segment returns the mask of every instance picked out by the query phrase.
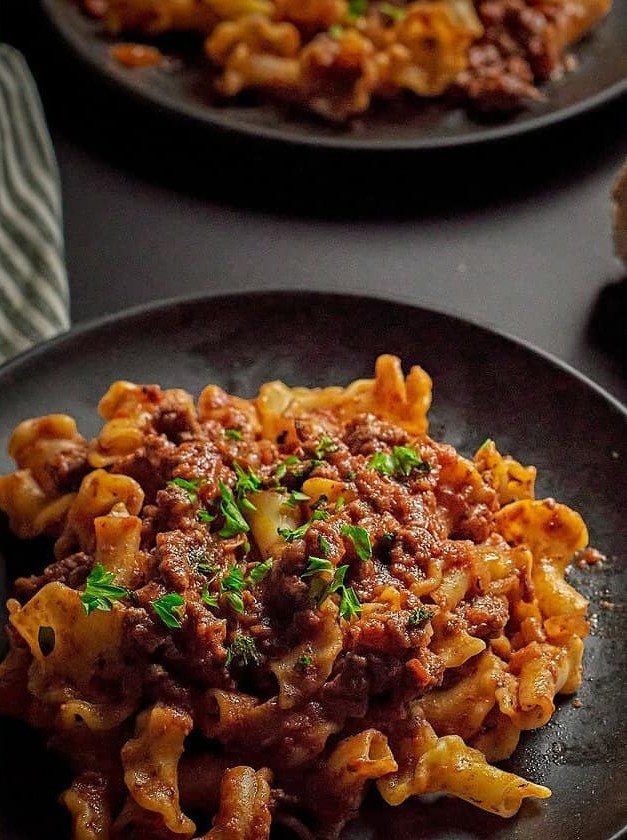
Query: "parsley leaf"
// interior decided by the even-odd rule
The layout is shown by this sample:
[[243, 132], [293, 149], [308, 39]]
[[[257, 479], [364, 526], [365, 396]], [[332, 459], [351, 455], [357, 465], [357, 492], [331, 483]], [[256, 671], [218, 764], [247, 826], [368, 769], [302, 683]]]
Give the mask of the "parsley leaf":
[[174, 629], [182, 627], [183, 609], [185, 602], [181, 595], [177, 593], [169, 593], [151, 602], [150, 603], [161, 620], [168, 628]]
[[87, 577], [84, 591], [80, 594], [80, 600], [87, 616], [95, 610], [110, 611], [114, 601], [128, 596], [128, 589], [113, 584], [114, 574], [105, 570], [101, 564], [96, 564]]
[[342, 36], [344, 29], [342, 25], [338, 23], [335, 23], [330, 26], [328, 33], [331, 38], [338, 39]]
[[191, 504], [197, 502], [197, 490], [202, 481], [200, 478], [191, 480], [180, 478], [175, 478], [167, 482], [168, 485], [176, 486], [187, 491], [188, 498]]
[[331, 548], [330, 544], [326, 538], [320, 534], [318, 537], [318, 542], [320, 549], [322, 553], [326, 558]]
[[299, 460], [296, 456], [289, 456], [277, 466], [275, 473], [276, 480], [280, 482], [281, 479], [286, 475], [288, 471], [288, 467], [300, 463]]
[[311, 556], [308, 559], [309, 564], [305, 572], [301, 576], [301, 578], [311, 577], [321, 572], [327, 572], [334, 573], [335, 568], [331, 562], [328, 559]]
[[339, 613], [344, 619], [348, 621], [354, 616], [360, 616], [362, 609], [359, 600], [353, 588], [351, 587], [342, 587], [341, 599], [339, 609]]
[[389, 2], [381, 2], [378, 6], [378, 11], [395, 21], [399, 21], [404, 19], [406, 15], [406, 10]]
[[337, 450], [338, 446], [334, 442], [328, 434], [324, 434], [314, 451], [315, 457], [318, 460], [322, 460], [327, 454]]
[[296, 491], [292, 490], [289, 494], [288, 498], [283, 502], [283, 504], [292, 508], [297, 507], [299, 503], [309, 501], [310, 497], [306, 494], [300, 491]]
[[346, 525], [341, 528], [341, 535], [347, 537], [352, 543], [356, 553], [361, 561], [366, 561], [372, 556], [372, 546], [368, 532], [360, 526]]
[[201, 509], [197, 511], [196, 517], [199, 522], [207, 524], [213, 522], [216, 518], [216, 516], [211, 514], [205, 509]]
[[368, 8], [368, 0], [349, 0], [348, 18], [352, 22], [366, 13]]
[[237, 613], [244, 613], [244, 603], [241, 593], [244, 587], [244, 580], [242, 570], [233, 564], [228, 570], [226, 575], [221, 578], [219, 586], [220, 592], [227, 594], [227, 600], [230, 605]]
[[240, 441], [243, 440], [243, 436], [242, 432], [238, 429], [234, 428], [228, 428], [223, 431], [225, 436], [228, 440], [236, 440]]
[[383, 475], [389, 476], [394, 475], [409, 476], [413, 470], [423, 473], [431, 472], [429, 463], [423, 460], [416, 450], [410, 447], [400, 446], [394, 446], [392, 453], [376, 453], [370, 460], [368, 466]]
[[312, 523], [315, 521], [320, 521], [328, 519], [330, 515], [329, 512], [321, 509], [314, 509], [311, 519], [301, 525], [295, 529], [292, 530], [287, 528], [277, 528], [277, 533], [288, 542], [292, 542], [297, 539], [302, 539]]
[[300, 656], [295, 665], [296, 670], [303, 672], [307, 670], [312, 664], [312, 656], [308, 654], [304, 654]]
[[219, 607], [219, 598], [217, 594], [210, 594], [208, 587], [210, 582], [206, 582], [203, 588], [201, 595], [201, 599], [204, 604], [210, 607]]
[[251, 637], [238, 632], [235, 636], [232, 643], [227, 648], [226, 667], [236, 664], [245, 667], [251, 664], [258, 664], [260, 660], [259, 654], [257, 650], [255, 640]]
[[434, 617], [435, 613], [430, 610], [427, 607], [421, 606], [411, 611], [407, 624], [412, 626], [416, 626], [428, 621]]
[[219, 487], [221, 496], [220, 509], [220, 513], [224, 516], [225, 522], [224, 526], [218, 531], [219, 537], [228, 538], [250, 531], [249, 525], [243, 517], [235, 501], [232, 491], [220, 480]]
[[248, 582], [253, 586], [258, 585], [266, 576], [269, 572], [272, 566], [273, 558], [269, 558], [267, 561], [256, 563], [252, 568], [248, 576]]

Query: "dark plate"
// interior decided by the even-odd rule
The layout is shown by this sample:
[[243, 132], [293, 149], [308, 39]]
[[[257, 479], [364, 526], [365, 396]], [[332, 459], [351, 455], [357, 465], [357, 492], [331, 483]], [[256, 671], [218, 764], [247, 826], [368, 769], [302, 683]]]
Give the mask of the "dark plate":
[[369, 115], [356, 121], [348, 128], [338, 128], [270, 103], [219, 105], [211, 99], [207, 64], [199, 45], [185, 52], [176, 69], [149, 68], [130, 70], [119, 65], [108, 55], [111, 42], [103, 33], [103, 25], [82, 14], [73, 0], [43, 0], [43, 6], [53, 25], [79, 56], [110, 82], [139, 99], [186, 121], [190, 120], [202, 126], [307, 146], [384, 150], [417, 149], [463, 146], [516, 135], [558, 122], [605, 103], [627, 89], [627, 3], [616, 0], [612, 12], [574, 51], [578, 64], [577, 69], [560, 80], [542, 86], [547, 100], [502, 121], [488, 123], [474, 120], [463, 110], [437, 101], [421, 103], [417, 100], [377, 105]]
[[[578, 696], [584, 706], [577, 709], [565, 699], [549, 726], [526, 735], [509, 768], [552, 788], [554, 796], [543, 804], [526, 801], [518, 818], [505, 822], [455, 800], [441, 799], [429, 805], [414, 803], [392, 810], [379, 803], [368, 803], [362, 818], [345, 832], [346, 840], [396, 838], [556, 840], [609, 840], [627, 826], [627, 648], [625, 494], [627, 486], [627, 411], [585, 378], [526, 345], [450, 316], [381, 300], [308, 293], [267, 293], [169, 302], [98, 322], [29, 352], [0, 370], [0, 425], [4, 447], [11, 429], [24, 417], [60, 411], [75, 415], [84, 434], [94, 434], [98, 426], [95, 405], [112, 380], [120, 378], [185, 388], [197, 395], [205, 383], [215, 382], [236, 393], [251, 397], [263, 381], [279, 377], [291, 384], [326, 385], [371, 375], [376, 356], [384, 351], [400, 355], [406, 367], [419, 362], [433, 375], [435, 386], [430, 433], [469, 454], [489, 435], [523, 462], [538, 465], [538, 496], [553, 496], [581, 511], [589, 526], [592, 543], [609, 556], [602, 568], [574, 571], [572, 578], [590, 599], [596, 629], [586, 645], [584, 682]], [[69, 836], [54, 801], [60, 783], [55, 766], [23, 728], [9, 722], [0, 731], [0, 838], [11, 840]], [[8, 561], [25, 568], [22, 553]], [[616, 602], [613, 610], [601, 607], [607, 601]], [[10, 466], [4, 455], [1, 470]]]

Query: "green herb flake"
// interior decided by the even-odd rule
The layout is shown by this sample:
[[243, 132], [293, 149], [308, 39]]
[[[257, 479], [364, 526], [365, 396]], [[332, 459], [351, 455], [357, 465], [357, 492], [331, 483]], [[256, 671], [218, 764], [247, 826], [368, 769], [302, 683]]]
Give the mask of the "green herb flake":
[[231, 607], [236, 613], [240, 614], [244, 613], [245, 609], [243, 598], [241, 594], [236, 592], [227, 592], [226, 597], [227, 601]]
[[404, 19], [406, 15], [406, 10], [389, 2], [381, 2], [378, 6], [379, 12], [385, 15], [394, 21], [400, 21]]
[[310, 526], [311, 522], [307, 521], [297, 528], [292, 530], [287, 528], [278, 528], [277, 533], [288, 542], [292, 542], [298, 539], [302, 539]]
[[252, 568], [248, 576], [248, 582], [253, 586], [257, 586], [267, 575], [270, 571], [273, 563], [273, 558], [270, 558], [263, 562], [256, 563]]
[[210, 594], [209, 589], [209, 584], [210, 583], [206, 582], [203, 588], [201, 595], [201, 599], [203, 603], [209, 607], [217, 608], [219, 605], [219, 596], [216, 594]]
[[43, 625], [38, 628], [38, 645], [43, 656], [46, 657], [50, 655], [54, 650], [56, 642], [56, 636], [54, 628], [50, 626]]
[[404, 476], [409, 476], [413, 470], [423, 473], [428, 473], [430, 470], [430, 465], [425, 461], [421, 457], [413, 448], [401, 446], [395, 446], [393, 449], [393, 455], [397, 465], [397, 471], [401, 472]]
[[425, 622], [430, 620], [434, 617], [435, 613], [424, 606], [417, 607], [410, 613], [407, 624], [411, 626], [417, 626]]
[[229, 667], [234, 664], [241, 667], [245, 667], [251, 664], [259, 664], [260, 659], [255, 640], [251, 637], [238, 632], [235, 636], [231, 644], [226, 648], [227, 652], [225, 666]]
[[482, 450], [489, 447], [489, 446], [494, 444], [494, 440], [488, 437], [480, 446], [478, 451]]
[[344, 496], [339, 496], [336, 501], [335, 504], [335, 510], [337, 511], [341, 510], [344, 506], [345, 504], [345, 500]]
[[209, 524], [213, 522], [216, 518], [216, 516], [211, 514], [205, 509], [201, 509], [197, 511], [196, 517], [198, 521], [204, 524]]
[[328, 541], [321, 533], [318, 537], [318, 544], [322, 553], [325, 558], [331, 549], [330, 543]]
[[224, 434], [227, 439], [240, 441], [244, 439], [242, 433], [239, 429], [233, 428], [228, 428], [224, 430]]
[[219, 485], [221, 498], [220, 507], [220, 513], [223, 515], [225, 522], [224, 526], [218, 531], [219, 536], [227, 539], [242, 533], [247, 533], [250, 529], [248, 524], [242, 515], [235, 501], [232, 491], [220, 480]]
[[368, 532], [360, 526], [346, 525], [341, 528], [341, 535], [348, 538], [352, 543], [356, 553], [360, 560], [364, 562], [370, 558], [372, 554], [372, 546]]
[[308, 566], [305, 572], [301, 576], [301, 578], [311, 577], [322, 572], [328, 572], [333, 574], [335, 572], [335, 568], [331, 562], [328, 559], [311, 556], [308, 559]]
[[310, 497], [306, 494], [300, 491], [296, 491], [292, 490], [289, 494], [288, 498], [283, 502], [283, 504], [292, 508], [296, 508], [301, 502], [306, 502], [310, 500]]
[[421, 473], [426, 473], [430, 472], [430, 466], [428, 462], [423, 460], [417, 451], [411, 447], [399, 446], [394, 446], [392, 453], [376, 453], [369, 462], [368, 466], [383, 475], [389, 476], [398, 475], [408, 477], [414, 470]]
[[356, 477], [356, 472], [353, 470], [351, 470], [346, 473], [346, 479], [350, 481], [354, 480]]
[[234, 565], [228, 569], [226, 574], [220, 579], [220, 591], [225, 592], [232, 591], [237, 592], [241, 592], [244, 587], [244, 580], [242, 571], [238, 566]]
[[368, 467], [375, 470], [383, 475], [393, 475], [395, 471], [395, 462], [393, 456], [389, 453], [379, 452], [372, 456], [368, 464]]
[[196, 570], [206, 575], [213, 577], [218, 573], [219, 567], [211, 564], [205, 563], [198, 563], [194, 566]]
[[115, 601], [128, 596], [128, 589], [113, 584], [114, 574], [105, 570], [101, 564], [96, 564], [89, 574], [86, 580], [85, 590], [80, 594], [80, 600], [87, 616], [95, 610], [110, 611], [114, 600]]
[[358, 598], [353, 588], [351, 587], [342, 587], [341, 599], [339, 609], [340, 616], [349, 622], [352, 617], [358, 617], [361, 613], [362, 609]]
[[311, 506], [312, 510], [318, 510], [323, 509], [327, 505], [328, 501], [328, 496], [325, 494], [321, 494], [315, 502]]
[[183, 610], [182, 609], [185, 603], [183, 597], [177, 593], [172, 592], [160, 597], [150, 603], [161, 620], [168, 628], [175, 629], [182, 627]]
[[321, 509], [314, 510], [311, 518], [311, 522], [318, 521], [323, 521], [329, 518], [330, 514], [328, 511]]
[[368, 0], [349, 0], [348, 17], [351, 22], [352, 22], [366, 14], [368, 7]]
[[337, 445], [328, 434], [324, 434], [314, 451], [315, 457], [318, 460], [322, 460], [328, 454], [337, 450]]
[[307, 654], [302, 654], [296, 662], [295, 669], [301, 672], [306, 671], [310, 667], [312, 663], [312, 659], [311, 655]]
[[384, 532], [381, 537], [381, 539], [387, 542], [393, 542], [395, 538], [395, 534], [392, 532]]
[[175, 478], [167, 482], [168, 485], [175, 486], [185, 490], [187, 493], [190, 503], [195, 503], [197, 500], [197, 491], [199, 486], [202, 482], [201, 478], [190, 480], [179, 478]]

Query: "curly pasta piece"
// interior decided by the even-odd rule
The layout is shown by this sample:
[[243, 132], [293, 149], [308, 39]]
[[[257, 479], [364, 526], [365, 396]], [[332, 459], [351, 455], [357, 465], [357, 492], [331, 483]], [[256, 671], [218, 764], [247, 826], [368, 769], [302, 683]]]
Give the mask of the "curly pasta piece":
[[529, 782], [514, 774], [506, 772], [489, 764], [481, 752], [467, 746], [458, 735], [449, 735], [438, 739], [429, 749], [418, 757], [412, 773], [405, 778], [392, 775], [378, 781], [376, 786], [387, 803], [394, 805], [399, 804], [412, 795], [440, 792], [448, 793], [465, 800], [482, 809], [503, 817], [511, 817], [518, 811], [523, 800], [528, 797], [547, 798], [552, 794], [548, 788]]
[[474, 457], [474, 463], [482, 478], [490, 484], [496, 491], [501, 505], [505, 505], [517, 500], [534, 498], [534, 487], [537, 471], [534, 466], [524, 467], [517, 461], [509, 456], [500, 455], [493, 440], [488, 440], [477, 451]]
[[161, 815], [167, 828], [176, 834], [191, 835], [195, 830], [195, 824], [180, 810], [177, 774], [178, 763], [183, 751], [185, 738], [191, 731], [193, 724], [192, 718], [184, 712], [160, 703], [140, 714], [137, 720], [135, 737], [127, 742], [121, 750], [125, 784], [136, 803], [146, 810]]
[[220, 808], [214, 820], [213, 828], [201, 840], [264, 840], [270, 836], [271, 813], [270, 809], [271, 799], [270, 781], [272, 777], [269, 770], [263, 769], [256, 772], [248, 766], [238, 766], [226, 770], [222, 778], [220, 797]]
[[[45, 698], [47, 702], [62, 702], [76, 698], [84, 699], [93, 697], [92, 682], [94, 675], [114, 681], [118, 680], [123, 669], [121, 658], [121, 645], [123, 618], [123, 609], [116, 603], [109, 612], [96, 611], [93, 615], [87, 616], [80, 601], [79, 593], [59, 582], [55, 581], [47, 584], [22, 607], [15, 601], [9, 601], [9, 621], [28, 646], [33, 657], [29, 678], [31, 691]], [[39, 632], [42, 627], [51, 628], [54, 640], [52, 650], [42, 649]]]
[[46, 495], [29, 470], [19, 470], [13, 473], [0, 477], [0, 510], [7, 514], [11, 530], [21, 539], [31, 539], [40, 535], [57, 537], [63, 529], [68, 511], [76, 497], [76, 493], [69, 493], [52, 500]]
[[140, 32], [149, 35], [157, 35], [169, 31], [191, 31], [210, 32], [219, 18], [211, 7], [201, 0], [108, 0], [105, 19], [108, 30], [113, 34], [124, 32]]
[[110, 834], [111, 820], [106, 793], [107, 784], [103, 777], [95, 773], [84, 773], [73, 780], [72, 785], [60, 796], [61, 800], [70, 813], [72, 819], [74, 840], [109, 840]]
[[98, 468], [88, 474], [82, 481], [80, 488], [69, 509], [65, 527], [55, 546], [56, 557], [63, 557], [77, 546], [86, 553], [93, 553], [96, 548], [96, 532], [95, 519], [109, 513], [116, 505], [123, 504], [126, 510], [134, 516], [140, 512], [144, 499], [144, 494], [140, 485], [133, 479], [127, 476], [112, 474]]
[[140, 546], [142, 523], [139, 517], [131, 516], [123, 503], [118, 503], [113, 506], [107, 515], [94, 518], [95, 538], [95, 564], [100, 564], [108, 571], [114, 574], [117, 585], [129, 588], [135, 588], [143, 567], [143, 555], [139, 552]]

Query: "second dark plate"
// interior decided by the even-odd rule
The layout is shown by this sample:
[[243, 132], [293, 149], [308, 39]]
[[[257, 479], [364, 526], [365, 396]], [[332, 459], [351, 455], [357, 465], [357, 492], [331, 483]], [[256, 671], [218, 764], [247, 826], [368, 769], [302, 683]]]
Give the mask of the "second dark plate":
[[380, 151], [458, 147], [515, 136], [559, 122], [601, 105], [627, 90], [627, 3], [617, 0], [608, 18], [575, 48], [576, 69], [562, 78], [541, 86], [547, 99], [515, 115], [490, 123], [476, 121], [464, 110], [437, 101], [406, 101], [378, 105], [366, 116], [353, 122], [350, 127], [336, 127], [272, 103], [218, 105], [211, 98], [208, 66], [199, 45], [196, 50], [184, 51], [175, 69], [147, 68], [131, 70], [116, 63], [110, 55], [111, 41], [103, 33], [103, 24], [86, 17], [72, 0], [43, 0], [42, 4], [51, 23], [76, 54], [101, 76], [127, 94], [186, 123], [191, 121], [200, 128], [221, 130], [247, 136], [311, 147]]

